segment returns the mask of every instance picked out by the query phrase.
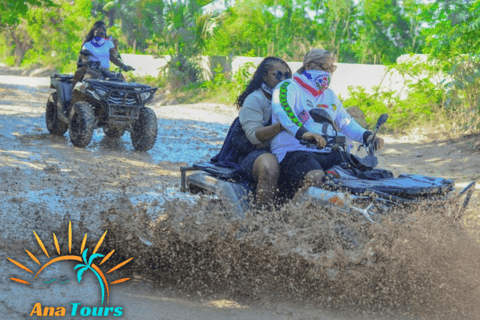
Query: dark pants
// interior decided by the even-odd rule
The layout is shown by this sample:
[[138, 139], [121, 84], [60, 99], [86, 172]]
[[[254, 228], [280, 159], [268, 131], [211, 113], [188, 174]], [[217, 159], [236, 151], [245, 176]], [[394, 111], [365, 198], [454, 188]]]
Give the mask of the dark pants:
[[271, 152], [267, 149], [256, 149], [248, 154], [245, 158], [242, 159], [241, 158], [239, 162], [241, 170], [244, 174], [245, 178], [247, 178], [250, 182], [254, 182], [255, 180], [253, 173], [253, 164], [260, 155]]
[[285, 180], [291, 183], [293, 187], [300, 188], [307, 173], [313, 170], [321, 170], [325, 171], [334, 166], [343, 163], [342, 157], [339, 151], [333, 151], [329, 153], [324, 153], [304, 151], [292, 151], [287, 153], [285, 157], [280, 164], [281, 168], [281, 173]]

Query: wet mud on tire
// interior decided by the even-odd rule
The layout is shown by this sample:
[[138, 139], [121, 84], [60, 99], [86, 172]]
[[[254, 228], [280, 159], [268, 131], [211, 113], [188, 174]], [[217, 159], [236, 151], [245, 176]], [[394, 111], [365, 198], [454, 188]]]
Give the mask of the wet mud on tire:
[[133, 130], [131, 134], [132, 143], [134, 147], [137, 151], [147, 151], [153, 148], [157, 138], [157, 133], [158, 129], [157, 118], [154, 111], [147, 107], [140, 109], [139, 115], [139, 119], [135, 122], [133, 126]]
[[51, 134], [59, 135], [63, 135], [68, 129], [68, 124], [64, 123], [58, 118], [57, 113], [57, 92], [53, 92], [49, 97], [46, 105], [45, 120], [47, 128]]
[[91, 105], [87, 102], [81, 101], [76, 103], [73, 107], [74, 109], [74, 113], [70, 121], [69, 132], [71, 141], [75, 146], [80, 147], [86, 147], [91, 141], [93, 133], [95, 122], [94, 114]]

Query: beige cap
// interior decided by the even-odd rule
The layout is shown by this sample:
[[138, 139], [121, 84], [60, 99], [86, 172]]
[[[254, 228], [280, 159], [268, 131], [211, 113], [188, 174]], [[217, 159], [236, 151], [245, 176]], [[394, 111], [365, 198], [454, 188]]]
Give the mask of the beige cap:
[[324, 49], [311, 49], [310, 51], [306, 53], [303, 59], [303, 66], [299, 69], [298, 69], [297, 73], [303, 73], [305, 70], [305, 66], [312, 61], [331, 56], [330, 52]]

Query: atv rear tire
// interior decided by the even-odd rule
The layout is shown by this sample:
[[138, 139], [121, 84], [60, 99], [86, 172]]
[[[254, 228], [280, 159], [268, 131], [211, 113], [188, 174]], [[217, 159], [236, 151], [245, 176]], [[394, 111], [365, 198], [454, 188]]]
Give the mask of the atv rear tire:
[[73, 107], [74, 113], [70, 121], [70, 125], [69, 132], [71, 141], [75, 146], [80, 147], [86, 147], [90, 142], [92, 138], [94, 129], [95, 121], [94, 114], [91, 106], [88, 102], [82, 101], [78, 101]]
[[125, 132], [126, 131], [122, 129], [110, 128], [104, 127], [103, 130], [104, 134], [108, 137], [114, 139], [120, 138]]
[[133, 124], [133, 129], [131, 133], [131, 137], [132, 143], [136, 151], [147, 151], [153, 148], [156, 141], [157, 133], [157, 118], [153, 110], [149, 108], [142, 108], [139, 113], [139, 117], [137, 121]]
[[45, 119], [47, 128], [50, 133], [56, 135], [63, 135], [68, 129], [68, 123], [63, 122], [58, 118], [57, 105], [57, 93], [53, 92], [49, 97], [47, 101], [46, 108]]

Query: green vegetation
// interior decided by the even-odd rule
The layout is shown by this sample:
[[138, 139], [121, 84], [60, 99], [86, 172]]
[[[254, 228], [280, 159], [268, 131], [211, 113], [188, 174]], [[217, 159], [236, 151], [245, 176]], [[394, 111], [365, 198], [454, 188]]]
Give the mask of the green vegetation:
[[405, 88], [401, 91], [406, 94], [402, 98], [397, 91], [382, 91], [380, 87], [375, 88], [374, 93], [366, 93], [363, 88], [349, 88], [351, 97], [343, 101], [345, 107], [358, 106], [366, 115], [367, 124], [373, 125], [381, 113], [389, 113], [389, 121], [385, 127], [391, 130], [397, 131], [414, 127], [429, 125], [456, 132], [472, 132], [480, 130], [480, 57], [466, 55], [455, 58], [454, 63], [435, 59], [427, 61], [412, 60], [408, 62], [392, 65], [389, 71], [397, 72], [405, 77]]
[[[245, 86], [250, 76], [248, 65], [234, 75], [215, 68], [213, 79], [204, 79], [198, 64], [199, 55], [220, 56], [278, 56], [291, 61], [299, 61], [310, 48], [323, 47], [335, 52], [338, 62], [388, 65], [409, 79], [402, 93], [377, 90], [372, 94], [353, 87], [351, 97], [345, 101], [345, 106], [358, 106], [365, 111], [370, 122], [383, 112], [390, 113], [390, 128], [396, 130], [423, 123], [446, 119], [452, 123], [450, 130], [473, 131], [479, 129], [480, 95], [480, 0], [437, 0], [433, 1], [413, 0], [320, 0], [238, 0], [232, 1], [211, 0], [0, 0], [0, 62], [25, 67], [52, 67], [61, 72], [73, 72], [81, 42], [94, 21], [103, 20], [108, 24], [108, 33], [118, 40], [120, 52], [171, 56], [166, 69], [156, 78], [141, 79], [156, 85], [169, 87], [171, 97], [183, 102], [212, 101], [232, 103]], [[396, 59], [401, 55], [410, 53], [427, 53], [430, 61], [397, 64]]]

